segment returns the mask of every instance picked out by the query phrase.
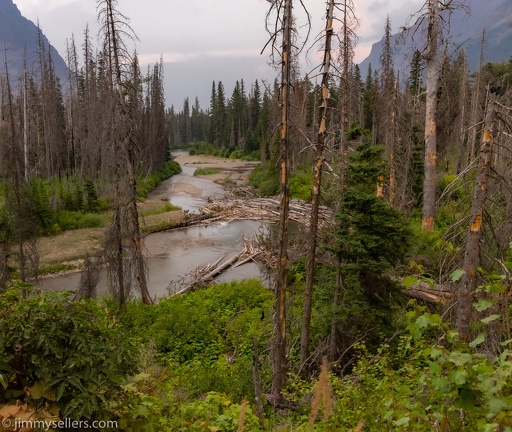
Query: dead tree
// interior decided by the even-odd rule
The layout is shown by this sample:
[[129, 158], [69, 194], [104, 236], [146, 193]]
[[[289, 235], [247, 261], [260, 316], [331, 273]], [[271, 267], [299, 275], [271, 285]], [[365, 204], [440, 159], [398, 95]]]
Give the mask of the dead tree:
[[483, 226], [484, 209], [488, 193], [487, 184], [491, 169], [494, 134], [494, 117], [497, 94], [489, 91], [487, 106], [476, 179], [473, 191], [470, 219], [470, 225], [467, 236], [463, 267], [464, 273], [462, 277], [458, 293], [458, 301], [456, 321], [456, 325], [461, 337], [467, 340], [470, 334], [470, 326], [473, 314], [472, 304], [473, 300], [472, 296], [477, 286], [477, 270], [479, 263], [480, 244]]
[[290, 124], [290, 114], [292, 42], [291, 36], [292, 32], [292, 0], [284, 0], [282, 26], [282, 49], [281, 92], [282, 114], [280, 149], [281, 176], [280, 181], [280, 214], [278, 263], [275, 293], [275, 336], [273, 354], [273, 369], [272, 392], [278, 403], [282, 401], [282, 391], [286, 383], [287, 358], [286, 353], [286, 296], [288, 261], [287, 249], [288, 237], [288, 222], [290, 193], [289, 186], [290, 158], [289, 128]]
[[314, 170], [314, 174], [308, 240], [309, 240], [306, 265], [306, 285], [304, 295], [301, 341], [301, 354], [300, 359], [301, 365], [304, 365], [309, 355], [309, 341], [312, 306], [312, 298], [315, 272], [315, 268], [318, 231], [318, 223], [323, 164], [325, 159], [324, 151], [327, 128], [327, 114], [329, 99], [329, 86], [331, 59], [331, 42], [333, 34], [334, 0], [329, 0], [327, 6], [324, 55], [322, 66], [322, 77], [321, 90], [322, 100], [319, 109], [319, 122], [316, 145], [316, 152]]
[[425, 132], [425, 147], [424, 170], [422, 225], [423, 231], [432, 231], [434, 227], [436, 202], [435, 191], [436, 193], [437, 147], [437, 133], [436, 112], [438, 96], [439, 66], [439, 59], [440, 15], [439, 0], [429, 0], [428, 7], [428, 21], [427, 46], [425, 58], [426, 62], [427, 78], [426, 89]]
[[[153, 302], [147, 289], [146, 268], [142, 250], [141, 232], [139, 222], [136, 196], [135, 163], [136, 147], [135, 138], [135, 124], [129, 104], [131, 94], [129, 89], [136, 87], [136, 83], [131, 83], [129, 79], [130, 67], [134, 63], [123, 40], [123, 36], [130, 37], [133, 32], [127, 23], [128, 19], [116, 9], [117, 1], [113, 0], [98, 0], [98, 6], [99, 10], [98, 17], [101, 23], [112, 88], [112, 124], [111, 137], [114, 163], [115, 169], [116, 193], [113, 222], [115, 227], [110, 231], [118, 236], [115, 242], [117, 250], [116, 257], [120, 295], [119, 299], [121, 304], [126, 300], [125, 286], [123, 246], [122, 237], [124, 231], [128, 232], [131, 238], [130, 255], [139, 289], [144, 303], [149, 304]], [[117, 128], [114, 118], [118, 118], [119, 124]], [[126, 209], [127, 217], [122, 214]]]

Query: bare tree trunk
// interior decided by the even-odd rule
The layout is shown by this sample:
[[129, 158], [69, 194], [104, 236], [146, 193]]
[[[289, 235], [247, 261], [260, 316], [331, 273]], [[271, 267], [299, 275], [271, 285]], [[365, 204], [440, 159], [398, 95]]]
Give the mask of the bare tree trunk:
[[390, 205], [394, 205], [395, 201], [396, 191], [396, 166], [395, 157], [397, 137], [397, 110], [398, 88], [398, 81], [399, 80], [395, 79], [393, 89], [392, 109], [391, 118], [391, 138], [389, 146], [389, 168], [390, 172], [389, 185], [389, 189], [388, 200]]
[[309, 243], [306, 266], [306, 284], [304, 296], [301, 341], [301, 353], [300, 362], [303, 367], [309, 355], [309, 341], [312, 306], [312, 299], [315, 271], [315, 259], [317, 246], [318, 228], [318, 221], [322, 175], [322, 168], [325, 158], [324, 153], [326, 129], [327, 112], [329, 97], [329, 79], [330, 75], [329, 71], [331, 62], [331, 43], [333, 31], [334, 0], [329, 0], [327, 10], [326, 34], [325, 41], [321, 90], [322, 94], [322, 101], [319, 110], [319, 124], [316, 147], [316, 154], [312, 195], [312, 204], [308, 239]]
[[473, 293], [477, 287], [477, 270], [479, 262], [480, 242], [482, 232], [484, 207], [487, 197], [487, 182], [490, 174], [491, 168], [493, 145], [493, 128], [494, 124], [493, 119], [497, 97], [497, 93], [490, 93], [488, 97], [485, 121], [481, 144], [481, 148], [477, 174], [473, 191], [473, 197], [470, 216], [471, 224], [467, 236], [463, 266], [464, 274], [462, 278], [458, 293], [458, 305], [456, 323], [457, 329], [463, 339], [467, 340], [470, 334], [470, 326], [473, 313], [472, 305], [473, 301], [472, 297]]
[[13, 178], [15, 209], [14, 215], [15, 225], [15, 234], [18, 248], [20, 272], [20, 278], [23, 282], [26, 281], [26, 260], [24, 244], [24, 225], [26, 222], [22, 216], [23, 209], [21, 183], [21, 172], [19, 159], [18, 155], [16, 129], [14, 115], [14, 111], [7, 59], [7, 55], [5, 51], [4, 61], [5, 60], [6, 81], [7, 85], [7, 94], [9, 121], [10, 128], [11, 158], [11, 162], [13, 170]]
[[273, 367], [272, 393], [278, 403], [282, 402], [282, 391], [286, 382], [286, 369], [287, 365], [286, 350], [286, 304], [287, 270], [288, 259], [287, 254], [288, 230], [289, 198], [289, 118], [290, 114], [291, 70], [292, 43], [291, 39], [292, 19], [292, 0], [284, 0], [283, 23], [281, 92], [282, 96], [282, 123], [280, 147], [281, 171], [280, 202], [280, 217], [279, 240], [278, 263], [275, 293], [276, 297], [275, 306], [275, 337], [273, 353], [274, 362]]
[[479, 110], [481, 88], [482, 78], [482, 71], [484, 60], [485, 36], [485, 28], [482, 34], [480, 57], [479, 62], [479, 67], [478, 71], [476, 75], [476, 81], [472, 99], [471, 116], [470, 123], [471, 121], [471, 131], [470, 148], [469, 161], [473, 160], [475, 153], [475, 149], [478, 131], [477, 122], [479, 115]]
[[439, 75], [438, 47], [440, 14], [439, 9], [439, 0], [429, 0], [429, 8], [426, 64], [427, 72], [427, 88], [426, 103], [425, 126], [425, 150], [424, 173], [422, 226], [423, 230], [428, 232], [433, 231], [435, 220], [436, 195], [435, 197], [436, 185], [437, 153], [437, 132], [436, 111], [438, 98], [437, 94]]
[[457, 173], [461, 173], [464, 162], [464, 157], [466, 153], [466, 109], [467, 87], [467, 63], [464, 57], [464, 63], [462, 66], [462, 77], [460, 98], [459, 102], [460, 112], [460, 142], [458, 148], [457, 169]]

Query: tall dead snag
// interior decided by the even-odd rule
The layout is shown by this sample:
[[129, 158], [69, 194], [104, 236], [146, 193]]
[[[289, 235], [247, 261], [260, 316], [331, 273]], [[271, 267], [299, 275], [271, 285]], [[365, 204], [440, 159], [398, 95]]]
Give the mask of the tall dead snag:
[[290, 160], [289, 141], [291, 78], [292, 42], [291, 36], [292, 30], [292, 0], [284, 0], [283, 17], [282, 21], [283, 29], [281, 57], [282, 55], [281, 86], [282, 120], [280, 146], [281, 177], [280, 182], [280, 216], [278, 262], [275, 292], [275, 337], [273, 351], [273, 368], [272, 391], [277, 403], [282, 402], [282, 391], [286, 382], [286, 304], [287, 270], [288, 258], [287, 254], [288, 232], [289, 200], [289, 180]]
[[126, 299], [125, 284], [129, 283], [129, 278], [125, 277], [124, 270], [123, 236], [125, 232], [131, 237], [129, 250], [131, 260], [142, 299], [145, 304], [153, 303], [147, 287], [145, 262], [142, 251], [142, 238], [139, 224], [136, 194], [135, 165], [137, 151], [136, 134], [136, 124], [131, 106], [136, 104], [136, 97], [132, 94], [138, 83], [129, 81], [130, 73], [135, 81], [135, 75], [130, 69], [135, 62], [128, 53], [123, 37], [132, 37], [133, 32], [127, 23], [128, 19], [116, 9], [117, 0], [98, 0], [98, 16], [102, 26], [102, 30], [112, 88], [111, 142], [115, 169], [116, 193], [112, 226], [110, 232], [115, 238], [111, 241], [116, 248], [115, 259], [117, 270], [119, 297], [121, 305]]
[[435, 198], [436, 184], [437, 154], [437, 135], [436, 110], [438, 97], [437, 93], [439, 77], [439, 57], [440, 15], [439, 0], [429, 0], [428, 7], [428, 21], [427, 44], [425, 57], [427, 74], [426, 93], [425, 130], [425, 149], [424, 172], [423, 197], [422, 226], [423, 230], [429, 232], [433, 230], [435, 218], [436, 196]]
[[301, 341], [301, 365], [304, 365], [309, 355], [309, 341], [311, 317], [312, 305], [312, 298], [315, 270], [315, 260], [317, 245], [319, 208], [320, 202], [320, 195], [322, 179], [322, 169], [325, 158], [324, 153], [328, 104], [329, 100], [329, 83], [331, 59], [331, 43], [333, 31], [334, 0], [329, 0], [327, 6], [324, 55], [322, 66], [322, 77], [321, 90], [322, 100], [319, 109], [319, 124], [317, 136], [314, 172], [309, 231], [308, 239], [309, 241], [309, 246], [307, 254], [306, 273], [306, 285], [304, 295]]
[[470, 216], [470, 225], [467, 237], [465, 250], [463, 267], [464, 273], [462, 277], [458, 293], [458, 306], [456, 320], [456, 325], [461, 337], [467, 340], [469, 336], [473, 312], [472, 305], [473, 301], [472, 297], [473, 293], [477, 287], [477, 270], [479, 262], [480, 242], [482, 233], [484, 208], [488, 192], [487, 187], [487, 183], [491, 170], [492, 153], [493, 149], [494, 117], [495, 107], [497, 100], [497, 94], [491, 91], [488, 96], [484, 128], [482, 135], [480, 154], [478, 165], [478, 169], [473, 191], [472, 202]]

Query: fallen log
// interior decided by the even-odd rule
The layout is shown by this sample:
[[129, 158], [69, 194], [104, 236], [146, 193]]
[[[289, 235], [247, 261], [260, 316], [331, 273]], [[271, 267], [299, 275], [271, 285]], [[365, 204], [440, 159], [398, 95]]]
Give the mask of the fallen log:
[[446, 304], [450, 303], [453, 299], [454, 294], [452, 290], [445, 286], [440, 284], [431, 285], [424, 281], [420, 281], [419, 283], [412, 287], [403, 291], [406, 296], [420, 300], [432, 304]]

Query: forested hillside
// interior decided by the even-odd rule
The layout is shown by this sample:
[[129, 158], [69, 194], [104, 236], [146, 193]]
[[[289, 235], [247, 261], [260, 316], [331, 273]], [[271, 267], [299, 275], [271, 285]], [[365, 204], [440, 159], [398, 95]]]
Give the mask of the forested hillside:
[[[210, 107], [186, 99], [181, 110], [164, 108], [161, 62], [144, 76], [131, 49], [131, 31], [115, 0], [98, 0], [102, 40], [96, 49], [85, 29], [81, 63], [73, 39], [67, 54], [71, 80], [64, 89], [43, 54], [38, 74], [24, 73], [15, 92], [8, 66], [1, 78], [0, 171], [0, 404], [0, 420], [8, 431], [22, 415], [51, 422], [66, 418], [102, 422], [97, 429], [139, 431], [512, 431], [512, 328], [510, 323], [512, 268], [512, 51], [503, 63], [485, 63], [484, 44], [478, 69], [471, 72], [464, 49], [451, 56], [443, 47], [450, 30], [444, 17], [465, 13], [462, 2], [427, 0], [416, 18], [425, 22], [421, 47], [410, 53], [411, 62], [403, 68], [394, 62], [390, 21], [384, 21], [380, 61], [362, 72], [353, 60], [357, 36], [356, 2], [328, 0], [315, 75], [304, 75], [299, 66], [301, 42], [307, 32], [293, 14], [300, 2], [285, 0], [269, 2], [266, 20], [271, 60], [280, 73], [273, 83], [236, 81], [232, 95], [226, 95], [222, 81], [212, 82]], [[211, 200], [200, 215], [184, 214], [183, 225], [197, 221], [228, 223], [237, 216], [227, 210], [234, 195], [248, 209], [264, 205], [261, 196], [271, 196], [276, 229], [253, 240], [260, 248], [247, 259], [262, 258], [272, 276], [268, 286], [256, 279], [214, 284], [204, 280], [156, 301], [150, 295], [139, 210], [143, 180], [154, 178], [149, 187], [179, 170], [170, 160], [170, 150], [180, 148], [196, 154], [260, 161], [248, 180], [253, 188], [233, 188], [225, 200]], [[51, 293], [32, 287], [38, 276], [38, 235], [54, 235], [65, 229], [63, 219], [101, 213], [108, 220], [100, 253], [85, 260], [79, 292]], [[108, 269], [109, 296], [95, 299], [93, 285], [100, 265]], [[292, 210], [301, 214], [301, 223], [291, 226]]]

